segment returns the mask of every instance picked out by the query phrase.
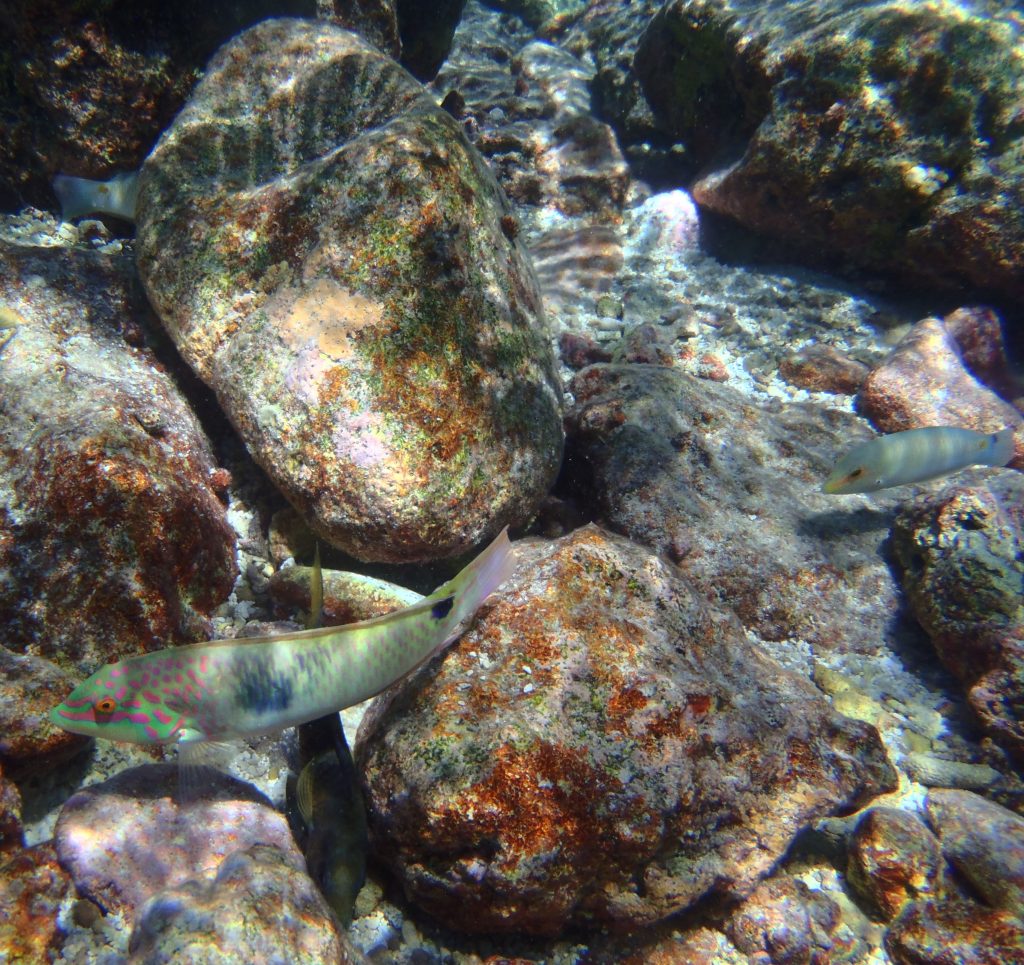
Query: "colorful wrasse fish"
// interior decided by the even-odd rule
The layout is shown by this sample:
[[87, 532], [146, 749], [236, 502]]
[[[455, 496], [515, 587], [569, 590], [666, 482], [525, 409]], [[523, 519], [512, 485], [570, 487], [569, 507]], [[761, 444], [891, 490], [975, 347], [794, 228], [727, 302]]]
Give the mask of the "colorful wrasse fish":
[[227, 741], [272, 732], [336, 712], [379, 693], [437, 653], [457, 636], [461, 624], [473, 616], [486, 597], [505, 581], [514, 566], [514, 555], [505, 529], [488, 547], [456, 576], [416, 604], [375, 619], [337, 627], [310, 629], [268, 637], [218, 641], [167, 649], [108, 664], [77, 687], [67, 699], [50, 712], [52, 722], [67, 730], [90, 736], [143, 744]]
[[984, 433], [964, 428], [940, 426], [914, 429], [881, 436], [859, 446], [839, 460], [822, 488], [825, 493], [834, 494], [867, 493], [890, 487], [928, 481], [974, 465], [1003, 466], [1012, 458], [1014, 451], [1013, 428], [1005, 428], [995, 433]]

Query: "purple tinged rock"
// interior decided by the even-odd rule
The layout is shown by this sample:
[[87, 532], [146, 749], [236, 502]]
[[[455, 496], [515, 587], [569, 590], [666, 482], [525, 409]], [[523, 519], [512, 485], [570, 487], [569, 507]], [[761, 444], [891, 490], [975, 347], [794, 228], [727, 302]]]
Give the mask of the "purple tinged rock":
[[192, 800], [180, 790], [178, 767], [169, 765], [149, 765], [128, 770], [105, 782], [80, 790], [65, 803], [55, 828], [55, 842], [62, 866], [70, 872], [79, 891], [108, 911], [124, 911], [130, 916], [153, 894], [198, 876], [212, 875], [228, 853], [257, 844], [271, 845], [302, 861], [284, 817], [253, 787], [217, 772], [204, 779], [201, 799]]
[[373, 847], [418, 906], [453, 928], [478, 932], [554, 935], [570, 925], [632, 927], [653, 923], [708, 900], [745, 896], [774, 865], [803, 826], [819, 817], [859, 805], [896, 781], [874, 727], [836, 715], [814, 687], [754, 649], [733, 616], [713, 607], [676, 568], [634, 543], [589, 526], [553, 543], [520, 543], [518, 570], [442, 660], [393, 688], [372, 706], [360, 727], [355, 754], [363, 767]]
[[129, 961], [135, 965], [165, 965], [186, 961], [195, 965], [226, 965], [238, 962], [289, 965], [356, 965], [366, 960], [339, 932], [329, 908], [306, 872], [304, 860], [292, 850], [257, 844], [225, 856], [212, 880], [188, 880], [156, 894], [140, 909], [129, 947]]
[[839, 905], [823, 892], [813, 890], [803, 882], [785, 875], [763, 880], [727, 922], [724, 930], [738, 950], [749, 956], [751, 965], [790, 965], [794, 963], [820, 963], [851, 960], [851, 940], [840, 938], [836, 933], [841, 923], [841, 915]]
[[926, 818], [939, 838], [943, 854], [970, 883], [975, 892], [993, 907], [1004, 909], [1024, 919], [1024, 818], [998, 804], [970, 791], [947, 789], [932, 789], [926, 800]]
[[887, 930], [884, 947], [896, 965], [1019, 965], [1024, 962], [1024, 922], [1005, 910], [993, 910], [972, 902], [955, 900], [938, 902], [929, 900], [910, 904]]
[[311, 20], [273, 19], [239, 35], [216, 54], [186, 106], [141, 169], [138, 267], [150, 299], [183, 356], [211, 388], [258, 463], [322, 537], [361, 559], [409, 562], [451, 555], [467, 550], [504, 524], [529, 520], [555, 477], [562, 449], [561, 394], [537, 285], [520, 243], [502, 227], [510, 209], [493, 175], [452, 118], [396, 63], [348, 31]]

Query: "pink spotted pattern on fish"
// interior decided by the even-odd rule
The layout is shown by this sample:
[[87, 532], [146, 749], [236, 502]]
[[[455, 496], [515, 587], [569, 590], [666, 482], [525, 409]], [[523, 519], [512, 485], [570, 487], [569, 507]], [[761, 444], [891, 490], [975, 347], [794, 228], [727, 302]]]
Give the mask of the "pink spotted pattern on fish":
[[76, 688], [66, 700], [51, 711], [52, 722], [69, 731], [121, 741], [146, 744], [226, 740], [276, 731], [346, 708], [380, 692], [451, 642], [488, 596], [508, 578], [514, 563], [514, 555], [505, 530], [456, 577], [416, 604], [375, 619], [339, 627], [320, 628], [279, 635], [191, 645], [141, 655], [104, 666]]

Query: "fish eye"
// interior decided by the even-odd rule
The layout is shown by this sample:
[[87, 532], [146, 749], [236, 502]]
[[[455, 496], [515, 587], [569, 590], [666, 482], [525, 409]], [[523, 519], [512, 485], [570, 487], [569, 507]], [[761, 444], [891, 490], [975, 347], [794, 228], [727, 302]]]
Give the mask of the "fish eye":
[[860, 478], [864, 473], [864, 467], [858, 467], [850, 472], [847, 476], [847, 480], [854, 480]]
[[110, 715], [116, 710], [117, 704], [113, 697], [109, 696], [104, 696], [94, 701], [93, 708], [96, 715]]

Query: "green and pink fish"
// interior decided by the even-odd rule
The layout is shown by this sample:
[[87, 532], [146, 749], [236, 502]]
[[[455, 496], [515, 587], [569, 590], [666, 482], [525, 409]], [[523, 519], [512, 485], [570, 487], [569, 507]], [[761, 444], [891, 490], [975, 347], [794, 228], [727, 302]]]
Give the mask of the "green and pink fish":
[[450, 581], [417, 603], [378, 618], [338, 627], [319, 628], [265, 637], [210, 642], [167, 649], [108, 664], [79, 685], [66, 700], [51, 711], [51, 721], [70, 732], [141, 744], [220, 742], [272, 732], [342, 710], [379, 693], [452, 642], [487, 597], [509, 577], [515, 558], [505, 529], [489, 546]]

